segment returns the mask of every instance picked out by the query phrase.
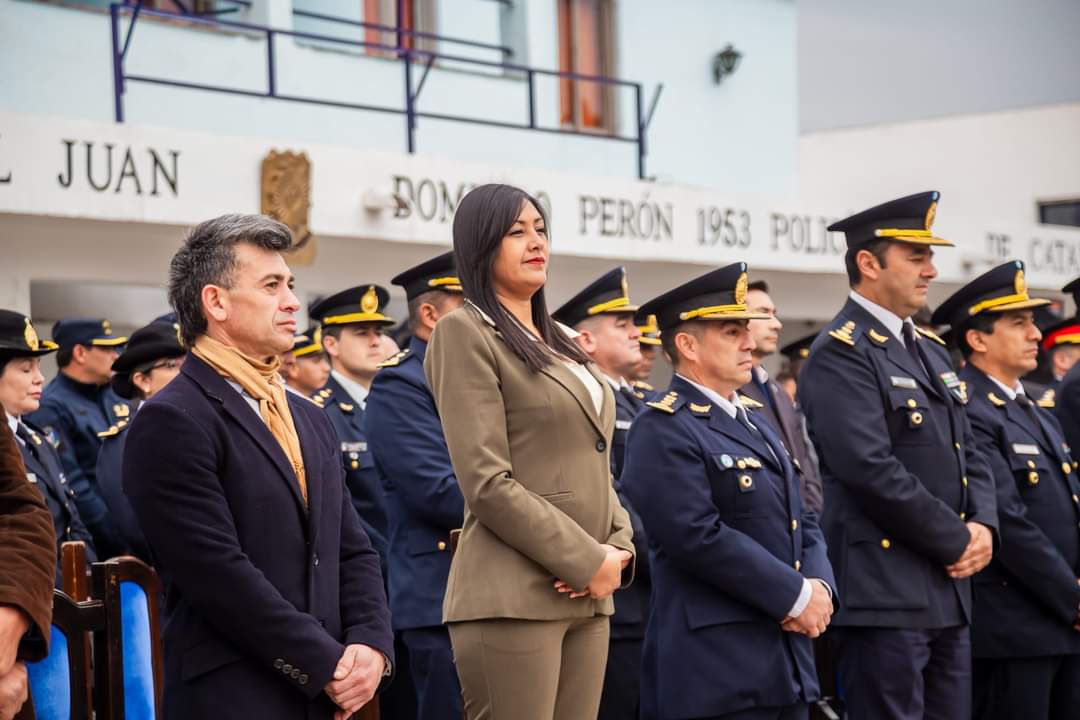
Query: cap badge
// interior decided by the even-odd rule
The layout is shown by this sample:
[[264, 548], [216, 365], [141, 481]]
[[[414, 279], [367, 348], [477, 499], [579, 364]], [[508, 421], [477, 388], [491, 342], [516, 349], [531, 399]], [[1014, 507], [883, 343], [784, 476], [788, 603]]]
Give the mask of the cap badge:
[[622, 297], [629, 298], [628, 283], [627, 276], [624, 268], [621, 274], [621, 283]]
[[748, 287], [748, 278], [747, 273], [743, 272], [740, 276], [735, 286], [734, 295], [735, 304], [739, 305], [743, 305], [745, 304]]
[[1014, 282], [1016, 294], [1021, 295], [1026, 294], [1027, 290], [1025, 275], [1023, 269], [1017, 271]]
[[364, 294], [361, 299], [361, 310], [365, 313], [372, 314], [378, 312], [379, 303], [377, 294], [374, 286], [370, 286], [368, 290]]
[[931, 229], [934, 220], [936, 216], [936, 212], [937, 202], [933, 201], [927, 211], [924, 223], [927, 231]]
[[24, 338], [29, 349], [36, 352], [39, 348], [39, 339], [31, 323], [29, 318], [25, 318], [25, 323]]
[[106, 335], [111, 335], [112, 331], [110, 322], [107, 320], [103, 320], [102, 325], [103, 333]]

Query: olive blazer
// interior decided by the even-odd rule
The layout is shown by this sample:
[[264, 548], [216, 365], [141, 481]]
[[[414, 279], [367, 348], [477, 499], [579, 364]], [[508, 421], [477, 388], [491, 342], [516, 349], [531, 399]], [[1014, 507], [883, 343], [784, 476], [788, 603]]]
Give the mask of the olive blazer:
[[[474, 306], [468, 305], [443, 317], [433, 333], [425, 360], [425, 372], [437, 405], [450, 455], [465, 502], [463, 530], [450, 571], [443, 608], [444, 622], [497, 618], [548, 620], [613, 614], [614, 600], [570, 599], [552, 589], [555, 577], [583, 589], [603, 563], [603, 542], [634, 553], [629, 517], [616, 496], [611, 479], [609, 457], [615, 414], [613, 392], [590, 364], [589, 369], [603, 389], [603, 404], [598, 414], [585, 385], [557, 359], [539, 373], [532, 373], [502, 340], [493, 323]], [[623, 573], [624, 586], [633, 576], [633, 563]]]

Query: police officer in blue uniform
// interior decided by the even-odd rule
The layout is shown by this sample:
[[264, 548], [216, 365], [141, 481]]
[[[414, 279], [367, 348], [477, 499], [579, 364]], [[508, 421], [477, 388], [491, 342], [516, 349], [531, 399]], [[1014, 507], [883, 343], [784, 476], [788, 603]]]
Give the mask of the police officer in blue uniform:
[[381, 286], [366, 284], [350, 288], [321, 300], [310, 308], [309, 315], [321, 323], [323, 347], [329, 356], [332, 370], [326, 385], [316, 395], [324, 406], [338, 435], [348, 488], [364, 529], [381, 558], [385, 577], [388, 546], [388, 530], [384, 492], [379, 481], [364, 427], [364, 415], [369, 389], [379, 365], [386, 359], [381, 348], [382, 330], [395, 322], [383, 313], [390, 294]]
[[442, 622], [442, 606], [450, 565], [450, 532], [463, 524], [464, 503], [449, 456], [436, 408], [424, 374], [423, 363], [429, 337], [439, 319], [463, 304], [462, 289], [454, 267], [453, 255], [450, 251], [399, 274], [391, 281], [404, 289], [408, 303], [411, 338], [406, 348], [382, 364], [373, 381], [364, 417], [366, 435], [370, 443], [379, 480], [385, 492], [389, 529], [389, 597], [394, 629], [404, 644], [416, 693], [417, 717], [427, 720], [460, 720], [462, 714], [461, 694], [448, 633]]
[[625, 268], [617, 267], [601, 276], [552, 313], [555, 319], [579, 333], [575, 339], [595, 363], [612, 388], [616, 402], [616, 417], [610, 452], [612, 474], [621, 503], [630, 515], [637, 560], [634, 583], [615, 594], [615, 613], [611, 620], [609, 650], [598, 720], [618, 720], [637, 717], [639, 712], [641, 658], [651, 587], [647, 558], [648, 542], [641, 520], [621, 488], [620, 478], [624, 465], [627, 434], [634, 419], [645, 407], [646, 393], [634, 387], [630, 380], [641, 364], [640, 333], [634, 317], [639, 307], [630, 303]]
[[656, 358], [661, 353], [661, 345], [660, 332], [655, 315], [649, 314], [643, 315], [639, 314], [635, 315], [635, 320], [639, 334], [639, 348], [641, 356], [641, 360], [631, 379], [631, 383], [636, 390], [650, 400], [655, 393], [655, 389], [649, 382]]
[[825, 496], [822, 525], [840, 587], [840, 606], [829, 634], [836, 647], [840, 686], [852, 718], [969, 718], [971, 693], [971, 576], [989, 562], [997, 527], [993, 479], [985, 459], [976, 446], [959, 392], [960, 384], [943, 343], [932, 332], [915, 329], [910, 317], [926, 303], [926, 290], [937, 273], [932, 261], [932, 246], [952, 245], [930, 231], [938, 200], [937, 192], [925, 192], [885, 203], [833, 224], [828, 230], [845, 233], [848, 247], [845, 262], [852, 290], [845, 305], [815, 341], [799, 377], [799, 397], [820, 461]]
[[[137, 404], [135, 410], [179, 374], [185, 351], [180, 341], [179, 326], [174, 323], [155, 321], [134, 332], [112, 367], [114, 372], [110, 385], [118, 396]], [[102, 442], [95, 473], [101, 494], [108, 508], [120, 547], [119, 554], [130, 554], [152, 564], [150, 551], [130, 504], [122, 488], [122, 466], [129, 422], [125, 418], [98, 435]]]
[[[61, 543], [69, 541], [85, 542], [88, 562], [96, 561], [93, 541], [79, 514], [73, 490], [66, 477], [57, 451], [44, 437], [43, 432], [22, 416], [37, 409], [39, 405], [38, 396], [44, 383], [40, 370], [40, 358], [57, 350], [55, 343], [40, 340], [29, 318], [17, 312], [0, 309], [0, 408], [17, 441], [27, 473], [27, 480], [40, 491], [52, 515], [57, 543], [57, 558]], [[61, 569], [58, 561], [55, 580], [57, 587], [61, 585]]]
[[307, 398], [315, 400], [317, 404], [324, 405], [318, 394], [319, 390], [325, 387], [330, 375], [330, 369], [322, 343], [321, 327], [317, 323], [307, 329], [300, 335], [295, 336], [293, 351], [281, 355], [282, 363], [280, 372], [285, 381], [287, 389]]
[[750, 312], [746, 307], [747, 276], [745, 263], [736, 263], [705, 274], [644, 304], [641, 311], [657, 315], [665, 352], [671, 358], [676, 373], [666, 393], [637, 417], [631, 427], [621, 484], [648, 532], [653, 596], [645, 637], [642, 673], [642, 720], [725, 718], [804, 718], [819, 695], [811, 641], [827, 628], [837, 589], [820, 530], [812, 513], [804, 512], [796, 474], [779, 438], [754, 411], [748, 413], [736, 390], [750, 380], [753, 343], [746, 321], [767, 316]]
[[972, 633], [974, 677], [974, 717], [981, 719], [1067, 720], [1080, 713], [1080, 499], [1080, 481], [1055, 417], [1026, 394], [1020, 378], [1036, 367], [1040, 335], [1032, 309], [1051, 302], [1028, 296], [1023, 263], [1017, 261], [1001, 264], [964, 286], [937, 309], [932, 318], [936, 324], [950, 324], [958, 346], [967, 361], [959, 375], [978, 449], [987, 457], [996, 483], [1001, 546], [989, 566], [975, 576]]
[[78, 509], [93, 537], [99, 554], [108, 558], [119, 551], [120, 544], [96, 480], [96, 464], [101, 442], [97, 434], [130, 417], [132, 408], [110, 388], [111, 367], [127, 338], [114, 335], [108, 320], [93, 318], [68, 318], [55, 323], [52, 330], [53, 341], [58, 345], [57, 362], [60, 371], [44, 390], [40, 409], [27, 418], [43, 431], [59, 453], [68, 483], [75, 492]]

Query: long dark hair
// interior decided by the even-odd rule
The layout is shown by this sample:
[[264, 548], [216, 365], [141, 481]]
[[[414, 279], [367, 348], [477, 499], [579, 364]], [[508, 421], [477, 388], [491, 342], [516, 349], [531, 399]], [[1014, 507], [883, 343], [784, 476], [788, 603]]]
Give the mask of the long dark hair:
[[579, 347], [559, 329], [547, 310], [544, 289], [538, 289], [531, 297], [532, 319], [544, 343], [537, 343], [514, 317], [504, 308], [497, 298], [492, 280], [493, 267], [504, 237], [514, 225], [526, 203], [531, 203], [541, 215], [547, 228], [547, 216], [541, 204], [533, 197], [521, 189], [506, 184], [486, 184], [471, 190], [460, 202], [453, 221], [453, 242], [456, 265], [465, 296], [491, 318], [509, 348], [535, 373], [550, 364], [553, 359], [551, 351], [577, 362], [584, 363], [590, 360]]

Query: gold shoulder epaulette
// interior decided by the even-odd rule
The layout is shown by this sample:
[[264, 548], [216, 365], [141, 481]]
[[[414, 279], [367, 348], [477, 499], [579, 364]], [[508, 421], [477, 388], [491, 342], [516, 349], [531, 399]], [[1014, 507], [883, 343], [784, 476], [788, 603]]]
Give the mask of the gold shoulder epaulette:
[[918, 333], [933, 340], [938, 343], [942, 345], [946, 345], [945, 341], [941, 339], [938, 335], [933, 332], [917, 326], [915, 328]]
[[739, 397], [740, 401], [744, 407], [752, 409], [757, 409], [763, 407], [763, 404], [746, 395], [740, 394]]
[[110, 428], [104, 431], [96, 433], [96, 436], [101, 439], [105, 439], [119, 435], [129, 424], [127, 420], [120, 420], [117, 424], [110, 426]]
[[671, 414], [675, 412], [674, 408], [672, 406], [678, 397], [676, 392], [669, 392], [660, 400], [646, 403], [646, 405], [655, 409]]
[[1006, 405], [1006, 401], [996, 396], [994, 392], [988, 392], [987, 397], [992, 404], [997, 407], [1002, 407]]
[[410, 353], [410, 348], [406, 348], [388, 359], [377, 366], [379, 368], [392, 367], [397, 365]]
[[880, 344], [885, 344], [888, 340], [888, 336], [880, 334], [875, 329], [871, 328], [867, 332], [867, 334], [871, 339]]
[[1056, 394], [1054, 388], [1048, 388], [1036, 402], [1038, 406], [1051, 409], [1055, 408], [1056, 402]]
[[643, 381], [637, 380], [632, 382], [632, 387], [639, 389], [650, 391], [654, 391], [655, 389], [652, 385]]
[[851, 346], [855, 346], [855, 341], [851, 334], [855, 330], [855, 325], [854, 321], [847, 321], [840, 328], [832, 330], [828, 332], [829, 336]]

